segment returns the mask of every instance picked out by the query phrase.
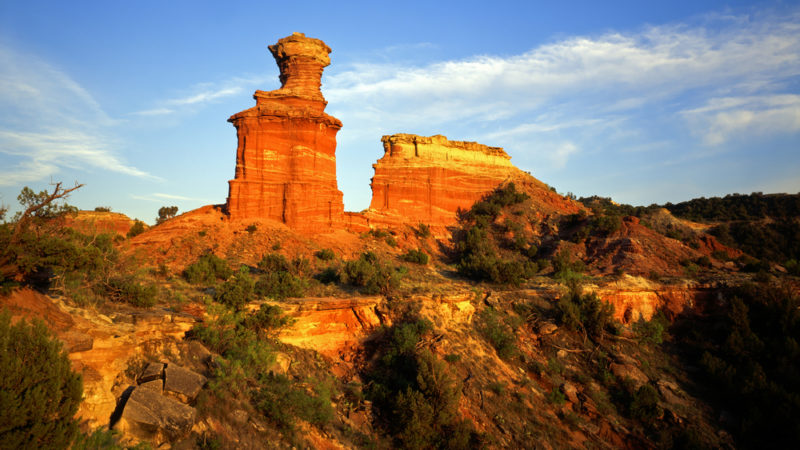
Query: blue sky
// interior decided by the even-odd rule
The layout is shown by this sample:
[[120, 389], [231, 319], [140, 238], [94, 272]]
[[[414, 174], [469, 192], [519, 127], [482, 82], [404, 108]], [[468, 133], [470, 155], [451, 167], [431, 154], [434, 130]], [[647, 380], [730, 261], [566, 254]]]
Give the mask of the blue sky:
[[182, 212], [207, 204], [223, 203], [234, 171], [236, 136], [228, 117], [253, 105], [252, 92], [279, 88], [278, 70], [266, 46], [297, 30], [323, 40], [334, 50], [323, 78], [323, 92], [329, 102], [327, 112], [343, 120], [337, 147], [338, 178], [347, 210], [358, 211], [369, 206], [372, 165], [383, 154], [380, 136], [394, 133], [439, 134], [505, 148], [516, 165], [565, 193], [609, 196], [620, 202], [642, 205], [732, 193], [800, 191], [800, 5], [793, 2], [692, 1], [654, 2], [485, 2], [342, 2], [149, 2], [0, 2], [0, 203], [13, 207], [21, 187], [48, 188], [49, 180], [86, 183], [70, 202], [86, 210], [102, 205], [152, 223], [159, 206], [177, 205]]

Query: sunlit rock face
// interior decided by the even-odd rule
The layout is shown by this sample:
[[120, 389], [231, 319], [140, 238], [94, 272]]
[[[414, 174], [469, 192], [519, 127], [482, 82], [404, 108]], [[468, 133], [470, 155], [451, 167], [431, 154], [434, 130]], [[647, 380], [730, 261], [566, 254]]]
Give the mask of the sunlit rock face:
[[340, 121], [324, 112], [326, 102], [320, 89], [323, 69], [330, 64], [330, 48], [321, 40], [306, 37], [301, 33], [294, 33], [269, 47], [280, 69], [281, 88], [273, 91], [255, 91], [256, 106], [231, 116], [228, 120], [236, 127], [238, 140], [235, 177], [229, 184], [227, 210], [232, 219], [264, 218], [277, 220], [300, 232], [313, 232], [342, 226], [344, 219], [342, 193], [337, 188], [335, 155], [337, 131], [343, 126]]
[[396, 134], [382, 137], [385, 154], [374, 166], [375, 172], [371, 185], [373, 194], [369, 210], [365, 213], [372, 223], [400, 224], [405, 223], [424, 223], [432, 225], [447, 225], [455, 223], [457, 209], [469, 209], [472, 204], [504, 182], [524, 174], [510, 163], [510, 158], [502, 148], [488, 146], [473, 142], [451, 141], [440, 135], [426, 137], [409, 134]]

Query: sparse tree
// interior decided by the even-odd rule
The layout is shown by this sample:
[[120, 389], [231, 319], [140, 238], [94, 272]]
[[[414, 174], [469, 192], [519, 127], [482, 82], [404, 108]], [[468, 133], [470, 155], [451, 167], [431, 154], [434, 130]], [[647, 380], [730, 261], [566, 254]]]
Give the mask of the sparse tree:
[[68, 197], [70, 193], [84, 186], [77, 183], [72, 188], [66, 189], [62, 187], [62, 182], [54, 183], [53, 192], [43, 191], [37, 193], [25, 186], [18, 197], [19, 202], [25, 209], [15, 215], [10, 226], [10, 233], [3, 238], [4, 248], [0, 248], [0, 281], [10, 278], [18, 271], [15, 249], [19, 247], [21, 237], [35, 220], [53, 219], [65, 214], [77, 211], [76, 207], [60, 202]]
[[163, 206], [158, 211], [158, 216], [156, 219], [156, 224], [160, 224], [166, 221], [175, 217], [178, 211], [178, 206], [169, 206], [171, 207]]

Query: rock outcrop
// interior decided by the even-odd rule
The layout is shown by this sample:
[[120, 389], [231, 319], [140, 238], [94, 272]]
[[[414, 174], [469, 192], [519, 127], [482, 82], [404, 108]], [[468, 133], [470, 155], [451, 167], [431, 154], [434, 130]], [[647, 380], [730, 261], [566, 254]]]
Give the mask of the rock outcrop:
[[511, 164], [510, 158], [502, 148], [488, 146], [473, 142], [451, 141], [440, 135], [425, 137], [409, 134], [397, 134], [382, 137], [385, 154], [374, 166], [375, 174], [372, 180], [372, 200], [367, 215], [371, 222], [392, 224], [409, 223], [425, 223], [431, 225], [448, 225], [455, 222], [458, 208], [467, 209], [476, 201], [505, 181], [525, 174]]
[[190, 431], [196, 420], [197, 410], [188, 404], [193, 402], [207, 381], [203, 375], [173, 364], [153, 362], [147, 365], [138, 379], [139, 386], [132, 386], [128, 397], [121, 399], [123, 409], [119, 420], [114, 428], [139, 439], [150, 441], [158, 445], [185, 437]]
[[337, 188], [335, 155], [337, 131], [342, 127], [341, 121], [323, 112], [327, 103], [320, 90], [322, 70], [330, 64], [330, 48], [321, 40], [306, 37], [301, 33], [294, 33], [269, 47], [280, 69], [281, 88], [273, 91], [255, 91], [256, 106], [231, 116], [229, 120], [237, 129], [238, 142], [235, 177], [229, 184], [227, 210], [232, 219], [265, 218], [280, 221], [300, 232], [314, 232], [342, 225], [344, 213], [342, 194]]

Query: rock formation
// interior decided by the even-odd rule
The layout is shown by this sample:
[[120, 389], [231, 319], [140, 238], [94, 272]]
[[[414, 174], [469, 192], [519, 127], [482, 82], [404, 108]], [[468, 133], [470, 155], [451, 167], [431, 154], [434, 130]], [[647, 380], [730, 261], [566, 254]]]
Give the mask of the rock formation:
[[235, 179], [229, 181], [228, 212], [233, 219], [250, 218], [267, 218], [283, 222], [295, 230], [308, 232], [340, 226], [343, 220], [342, 193], [337, 189], [335, 155], [337, 131], [342, 127], [341, 121], [323, 112], [327, 103], [320, 90], [322, 70], [330, 64], [330, 48], [321, 40], [306, 37], [301, 33], [294, 33], [269, 47], [280, 69], [281, 89], [267, 92], [258, 90], [254, 95], [256, 106], [231, 116], [229, 120], [237, 129], [238, 142]]
[[457, 209], [468, 209], [476, 201], [505, 181], [526, 175], [511, 164], [510, 158], [502, 148], [488, 146], [473, 142], [451, 141], [440, 135], [425, 137], [409, 134], [396, 134], [382, 137], [385, 154], [374, 166], [375, 172], [372, 182], [372, 200], [367, 215], [371, 223], [399, 224], [404, 223], [425, 223], [431, 225], [448, 225], [455, 222]]

